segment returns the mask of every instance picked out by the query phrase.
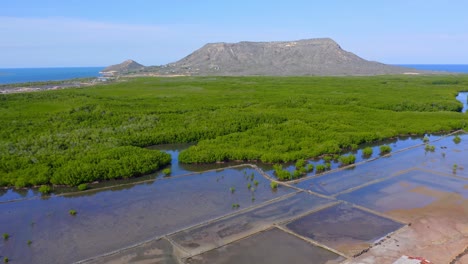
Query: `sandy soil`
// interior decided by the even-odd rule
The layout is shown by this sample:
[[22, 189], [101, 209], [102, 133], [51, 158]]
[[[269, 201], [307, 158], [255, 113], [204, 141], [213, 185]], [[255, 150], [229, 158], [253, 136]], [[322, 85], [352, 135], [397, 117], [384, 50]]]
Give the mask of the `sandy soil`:
[[433, 263], [451, 263], [458, 255], [460, 259], [454, 263], [462, 264], [468, 264], [468, 254], [460, 256], [465, 250], [468, 244], [468, 199], [458, 194], [441, 192], [422, 188], [418, 188], [413, 191], [435, 197], [436, 201], [422, 208], [401, 210], [395, 210], [387, 212], [390, 216], [410, 224], [378, 245], [372, 248], [366, 253], [355, 259], [346, 263], [377, 263], [381, 264], [392, 263], [397, 259], [403, 255], [419, 257], [423, 257], [429, 260]]

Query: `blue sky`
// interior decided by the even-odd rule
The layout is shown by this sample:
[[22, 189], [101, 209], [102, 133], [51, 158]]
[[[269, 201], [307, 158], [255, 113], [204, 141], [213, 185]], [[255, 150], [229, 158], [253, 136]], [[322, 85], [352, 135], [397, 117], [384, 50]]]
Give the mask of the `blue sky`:
[[343, 49], [350, 51], [366, 59], [393, 64], [417, 63], [422, 64], [468, 64], [468, 1], [464, 0], [412, 0], [387, 0], [383, 1], [347, 0], [310, 1], [292, 0], [287, 1], [239, 0], [234, 1], [190, 0], [133, 0], [129, 1], [85, 0], [15, 0], [0, 2], [0, 68], [28, 67], [101, 66], [118, 63], [126, 59], [133, 59], [145, 65], [160, 65], [178, 60], [207, 43], [215, 42], [262, 41], [280, 41], [322, 37], [330, 37], [339, 43]]

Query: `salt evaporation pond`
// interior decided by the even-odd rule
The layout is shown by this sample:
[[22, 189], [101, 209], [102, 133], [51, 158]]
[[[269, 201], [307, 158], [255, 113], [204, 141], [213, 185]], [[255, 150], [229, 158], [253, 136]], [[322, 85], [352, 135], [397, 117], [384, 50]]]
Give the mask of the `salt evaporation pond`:
[[[466, 154], [468, 150], [468, 136], [462, 133], [460, 143], [455, 143], [452, 137], [431, 136], [428, 144], [435, 146], [435, 151], [427, 151], [420, 137], [399, 139], [387, 142], [394, 150], [389, 156], [378, 156], [378, 146], [374, 146], [374, 155], [370, 160], [359, 158], [361, 150], [355, 151], [359, 164], [343, 169], [334, 164], [334, 170], [318, 175], [313, 173], [302, 179], [289, 183], [283, 183], [275, 190], [270, 189], [271, 165], [258, 164], [244, 166], [234, 163], [216, 164], [201, 168], [179, 165], [176, 159], [178, 151], [186, 146], [157, 146], [173, 155], [172, 176], [153, 175], [142, 178], [143, 182], [119, 181], [120, 185], [80, 192], [42, 197], [34, 191], [6, 191], [0, 197], [0, 233], [8, 233], [11, 238], [0, 242], [0, 256], [9, 258], [12, 263], [125, 263], [143, 261], [155, 263], [235, 263], [252, 260], [258, 263], [282, 263], [286, 260], [295, 263], [309, 263], [312, 258], [318, 263], [340, 263], [359, 255], [375, 245], [381, 237], [391, 236], [415, 218], [424, 216], [424, 207], [433, 212], [441, 202], [458, 210], [453, 219], [466, 223], [468, 216], [460, 212], [458, 207], [468, 203], [468, 179]], [[193, 173], [198, 169], [210, 169], [216, 170]], [[76, 217], [69, 214], [71, 209], [78, 211]], [[237, 167], [218, 168], [233, 165]], [[266, 170], [269, 175], [258, 168]]]

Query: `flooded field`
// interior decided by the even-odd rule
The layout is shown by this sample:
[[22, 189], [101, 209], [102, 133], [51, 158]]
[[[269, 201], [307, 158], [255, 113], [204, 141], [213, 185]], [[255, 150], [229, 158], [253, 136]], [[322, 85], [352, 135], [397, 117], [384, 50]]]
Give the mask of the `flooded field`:
[[394, 221], [365, 211], [346, 204], [340, 204], [300, 218], [288, 223], [285, 227], [298, 234], [304, 236], [344, 253], [349, 256], [354, 256], [369, 248], [375, 242], [379, 239], [393, 232], [404, 225]]
[[389, 156], [380, 157], [376, 146], [373, 156], [368, 159], [360, 157], [361, 150], [354, 151], [359, 163], [347, 168], [340, 168], [336, 162], [332, 170], [322, 174], [311, 173], [304, 178], [290, 183], [280, 183], [277, 188], [270, 188], [270, 178], [274, 178], [270, 164], [241, 165], [234, 163], [215, 164], [202, 167], [180, 165], [177, 161], [178, 150], [187, 146], [158, 146], [157, 148], [172, 154], [171, 176], [153, 175], [112, 186], [96, 185], [89, 191], [43, 196], [33, 190], [16, 191], [4, 190], [0, 194], [0, 232], [10, 236], [0, 242], [0, 257], [7, 257], [11, 263], [223, 263], [311, 263], [340, 263], [346, 261], [360, 263], [392, 263], [402, 255], [419, 255], [430, 259], [435, 263], [448, 263], [462, 252], [468, 243], [468, 136], [461, 133], [459, 143], [453, 135], [445, 137], [433, 136], [424, 144], [421, 138], [396, 139], [386, 143], [394, 149]]

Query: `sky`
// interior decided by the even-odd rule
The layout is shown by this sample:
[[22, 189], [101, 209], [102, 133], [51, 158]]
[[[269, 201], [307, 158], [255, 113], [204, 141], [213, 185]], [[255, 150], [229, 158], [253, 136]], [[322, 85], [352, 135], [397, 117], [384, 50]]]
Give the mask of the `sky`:
[[219, 0], [91, 0], [21, 0], [7, 1], [0, 1], [0, 68], [45, 67], [102, 66], [119, 63], [127, 59], [132, 59], [144, 65], [162, 65], [179, 60], [207, 43], [250, 41], [283, 41], [327, 37], [334, 39], [342, 48], [366, 59], [391, 64], [468, 64], [468, 1], [464, 0], [318, 0], [248, 0], [223, 1]]

